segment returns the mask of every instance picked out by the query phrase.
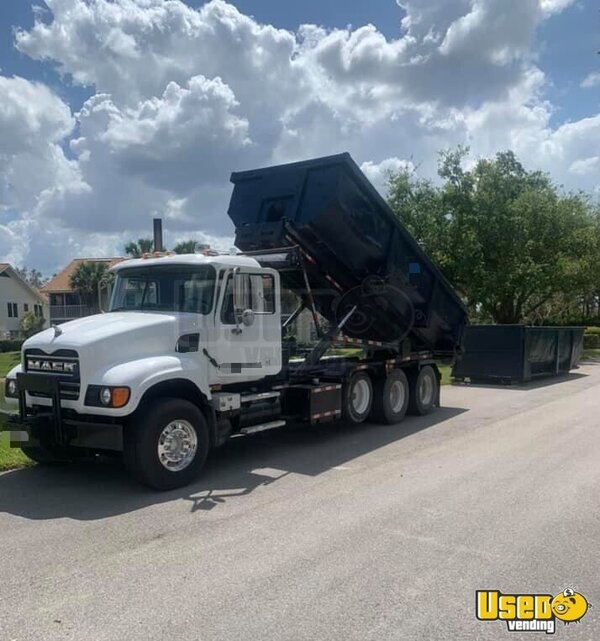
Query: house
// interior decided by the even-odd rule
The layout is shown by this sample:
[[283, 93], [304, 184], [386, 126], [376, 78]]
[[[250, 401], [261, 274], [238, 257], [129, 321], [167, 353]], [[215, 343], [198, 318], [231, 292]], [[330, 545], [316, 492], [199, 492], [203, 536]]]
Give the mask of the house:
[[32, 312], [37, 316], [46, 319], [43, 327], [48, 327], [49, 312], [47, 299], [37, 290], [31, 286], [7, 263], [0, 263], [0, 338], [14, 339], [21, 337], [21, 321], [27, 312]]
[[105, 263], [109, 268], [125, 259], [121, 257], [111, 258], [77, 258], [73, 260], [39, 290], [49, 298], [49, 308], [50, 320], [53, 324], [57, 324], [78, 318], [98, 313], [99, 309], [98, 305], [90, 306], [84, 305], [79, 294], [73, 290], [70, 283], [71, 277], [82, 263]]

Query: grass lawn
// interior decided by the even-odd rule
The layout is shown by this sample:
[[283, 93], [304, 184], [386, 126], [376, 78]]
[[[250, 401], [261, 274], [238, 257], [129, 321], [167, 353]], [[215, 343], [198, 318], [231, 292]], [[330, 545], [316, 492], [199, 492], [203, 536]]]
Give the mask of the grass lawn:
[[18, 364], [20, 360], [20, 352], [6, 352], [4, 353], [0, 353], [0, 379], [3, 379], [8, 371]]
[[449, 364], [438, 363], [438, 368], [442, 376], [441, 385], [448, 385], [452, 383], [451, 376], [451, 365]]
[[583, 351], [582, 361], [583, 360], [600, 361], [600, 349], [587, 349]]
[[[31, 465], [33, 462], [24, 455], [19, 448], [10, 448], [8, 433], [2, 431], [6, 426], [6, 417], [0, 412], [0, 471]], [[8, 352], [6, 353], [0, 353], [0, 409], [4, 409], [7, 407], [4, 402], [4, 384], [3, 380], [7, 372], [20, 361], [20, 352]]]
[[[10, 447], [9, 436], [5, 431], [0, 434], [0, 472], [12, 469], [25, 467], [35, 464], [30, 459], [23, 454], [19, 448], [14, 448]], [[3, 419], [0, 417], [0, 425]]]
[[[0, 415], [0, 472], [15, 468], [27, 466], [33, 464], [33, 462], [23, 454], [19, 448], [10, 448], [9, 433], [1, 431], [6, 428], [6, 418], [2, 413]], [[1, 393], [3, 398], [3, 390], [2, 388]]]

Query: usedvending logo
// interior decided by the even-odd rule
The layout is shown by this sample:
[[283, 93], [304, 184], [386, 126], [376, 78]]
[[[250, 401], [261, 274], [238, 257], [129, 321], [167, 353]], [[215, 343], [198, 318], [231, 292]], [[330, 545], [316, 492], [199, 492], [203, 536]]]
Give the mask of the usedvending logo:
[[567, 588], [555, 596], [548, 594], [504, 594], [497, 590], [486, 590], [476, 591], [476, 617], [481, 621], [505, 621], [509, 632], [539, 631], [550, 635], [555, 633], [557, 621], [561, 621], [566, 625], [573, 623], [579, 623], [591, 606], [585, 596], [571, 588]]

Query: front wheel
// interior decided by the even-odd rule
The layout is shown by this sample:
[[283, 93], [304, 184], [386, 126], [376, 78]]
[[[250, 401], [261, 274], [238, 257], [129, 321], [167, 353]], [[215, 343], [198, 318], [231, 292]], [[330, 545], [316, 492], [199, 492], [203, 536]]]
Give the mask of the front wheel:
[[178, 399], [157, 399], [143, 404], [135, 414], [127, 427], [125, 435], [125, 462], [131, 474], [143, 484], [158, 490], [169, 490], [189, 484], [200, 472], [207, 458], [209, 447], [209, 437], [206, 422], [200, 410], [190, 402]]

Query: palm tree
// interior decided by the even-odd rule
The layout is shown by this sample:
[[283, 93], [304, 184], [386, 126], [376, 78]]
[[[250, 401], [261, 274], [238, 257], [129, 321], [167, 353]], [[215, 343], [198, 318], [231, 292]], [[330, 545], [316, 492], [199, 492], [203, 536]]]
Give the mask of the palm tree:
[[173, 249], [174, 253], [179, 254], [191, 254], [195, 253], [198, 245], [197, 241], [190, 239], [190, 240], [179, 242]]
[[98, 307], [98, 292], [100, 283], [107, 278], [108, 263], [102, 262], [83, 262], [77, 268], [70, 277], [70, 285], [73, 290], [79, 294], [83, 304], [93, 308]]
[[153, 240], [151, 239], [140, 238], [137, 242], [133, 241], [128, 243], [125, 247], [125, 253], [133, 258], [137, 258], [141, 257], [144, 253], [148, 253], [153, 251]]

